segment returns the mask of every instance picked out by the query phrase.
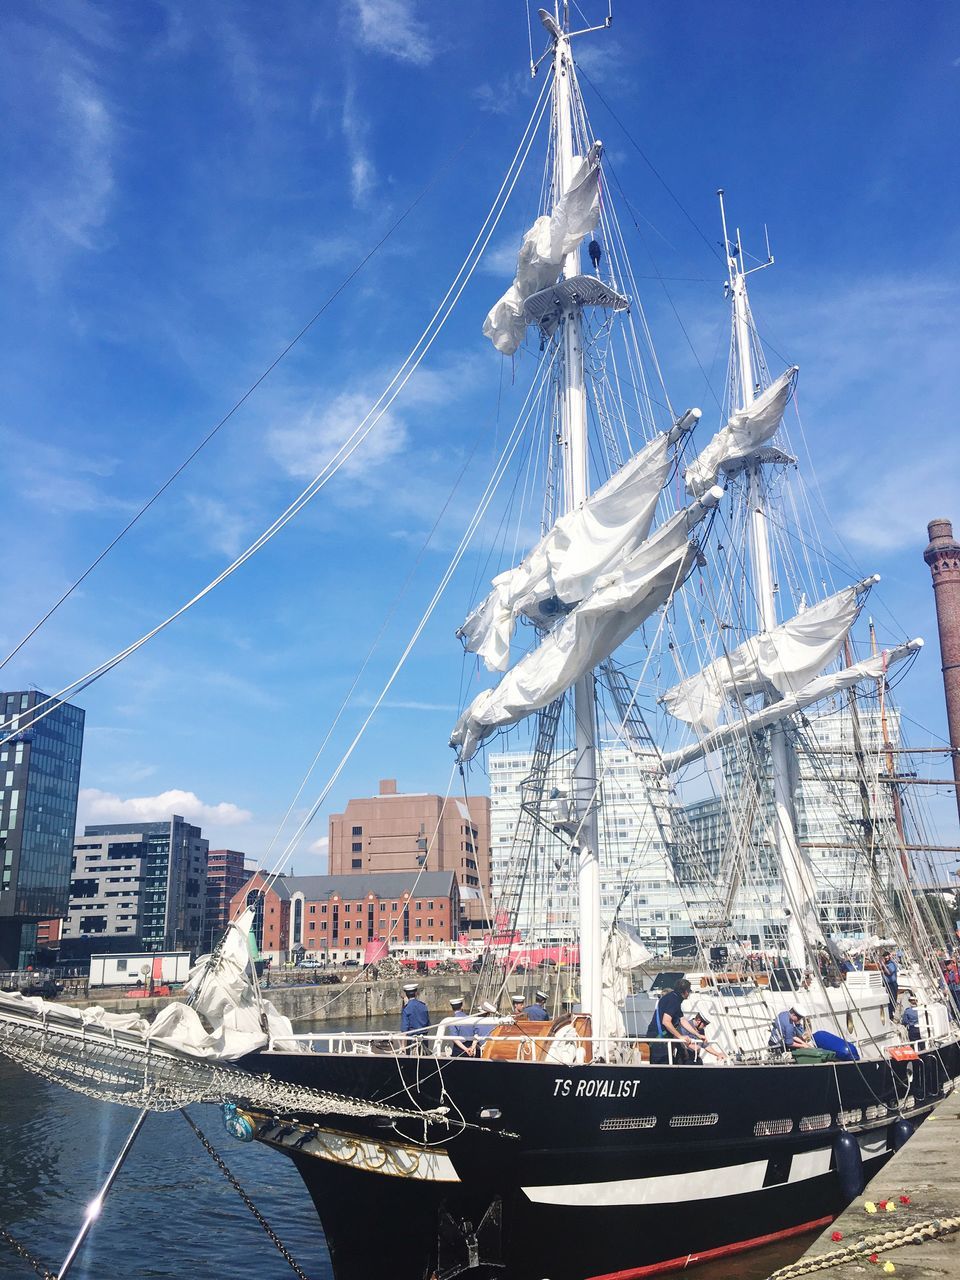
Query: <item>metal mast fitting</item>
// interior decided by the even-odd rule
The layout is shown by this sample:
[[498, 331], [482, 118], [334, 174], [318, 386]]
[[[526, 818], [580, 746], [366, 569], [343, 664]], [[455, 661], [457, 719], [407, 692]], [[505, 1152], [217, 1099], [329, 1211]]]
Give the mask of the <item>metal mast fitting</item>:
[[[949, 738], [955, 783], [960, 784], [960, 545], [954, 538], [951, 520], [940, 518], [928, 522], [929, 544], [924, 552], [924, 559], [930, 569], [935, 598]], [[960, 815], [960, 785], [956, 791], [958, 809]]]

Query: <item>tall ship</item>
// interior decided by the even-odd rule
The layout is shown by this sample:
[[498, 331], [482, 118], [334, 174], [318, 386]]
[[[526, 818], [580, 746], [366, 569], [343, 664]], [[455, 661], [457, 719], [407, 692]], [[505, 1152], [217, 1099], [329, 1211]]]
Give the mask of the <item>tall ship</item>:
[[[230, 1131], [293, 1161], [314, 1201], [338, 1280], [368, 1280], [371, 1230], [388, 1242], [395, 1280], [497, 1277], [602, 1280], [649, 1276], [823, 1226], [841, 1211], [960, 1078], [960, 1030], [937, 964], [944, 938], [910, 860], [911, 820], [898, 789], [899, 716], [892, 696], [923, 644], [908, 635], [879, 639], [865, 609], [879, 578], [838, 570], [785, 425], [799, 369], [769, 369], [748, 299], [747, 278], [773, 259], [749, 259], [719, 197], [719, 221], [731, 330], [727, 398], [711, 431], [699, 409], [675, 406], [654, 353], [627, 251], [626, 223], [580, 92], [574, 48], [594, 30], [571, 31], [566, 3], [539, 12], [548, 47], [536, 68], [542, 86], [491, 214], [497, 217], [524, 164], [545, 165], [540, 213], [522, 239], [514, 279], [483, 322], [483, 337], [528, 376], [529, 388], [481, 505], [516, 482], [515, 527], [539, 523], [528, 549], [465, 608], [458, 639], [483, 681], [450, 730], [461, 770], [482, 769], [486, 751], [504, 732], [530, 760], [492, 920], [540, 961], [522, 980], [529, 1007], [512, 1015], [509, 997], [521, 983], [492, 936], [463, 1011], [423, 1030], [296, 1034], [258, 989], [243, 917], [194, 972], [187, 1001], [166, 1008], [149, 1028], [12, 997], [0, 999], [0, 1051], [74, 1088], [148, 1111], [218, 1102]], [[652, 958], [622, 909], [633, 874], [656, 848], [695, 945], [672, 980], [710, 1031], [711, 1056], [652, 999], [632, 1018], [634, 974]], [[801, 807], [799, 777], [813, 778], [846, 854], [842, 881], [827, 892]], [[641, 779], [646, 818], [627, 856], [609, 813], [620, 799], [619, 768]], [[706, 797], [716, 818], [709, 842], [694, 814]], [[787, 1025], [814, 1034], [814, 1049], [791, 1048]], [[622, 899], [606, 902], [613, 844]], [[908, 1038], [900, 1015], [912, 996], [918, 1037]], [[575, 931], [556, 915], [560, 899], [576, 904]], [[898, 959], [899, 990], [882, 966], [884, 949]], [[478, 508], [462, 545], [483, 526]], [[577, 961], [557, 966], [558, 948]]]

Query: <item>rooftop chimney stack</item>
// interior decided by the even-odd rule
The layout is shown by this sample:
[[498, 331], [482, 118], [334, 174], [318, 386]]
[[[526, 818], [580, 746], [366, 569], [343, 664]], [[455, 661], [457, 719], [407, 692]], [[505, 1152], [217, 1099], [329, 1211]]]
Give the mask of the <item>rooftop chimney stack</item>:
[[935, 597], [950, 746], [953, 752], [952, 759], [958, 808], [960, 814], [960, 544], [954, 539], [951, 520], [935, 519], [928, 523], [929, 544], [924, 553], [924, 558], [930, 569]]

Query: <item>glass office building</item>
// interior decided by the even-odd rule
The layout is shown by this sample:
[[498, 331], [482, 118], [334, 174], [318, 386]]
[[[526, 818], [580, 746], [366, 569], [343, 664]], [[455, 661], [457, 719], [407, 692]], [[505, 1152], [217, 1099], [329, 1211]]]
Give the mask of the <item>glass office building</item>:
[[83, 740], [84, 710], [66, 703], [58, 703], [38, 721], [36, 708], [47, 703], [47, 695], [37, 690], [0, 692], [1, 737], [8, 740], [0, 749], [0, 969], [16, 968], [32, 960], [37, 920], [65, 916], [68, 902]]

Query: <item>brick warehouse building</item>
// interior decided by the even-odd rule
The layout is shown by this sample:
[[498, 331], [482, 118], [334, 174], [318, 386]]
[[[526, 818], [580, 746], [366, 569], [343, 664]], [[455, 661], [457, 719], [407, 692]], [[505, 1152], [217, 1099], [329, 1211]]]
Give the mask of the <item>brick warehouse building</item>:
[[247, 881], [231, 902], [232, 916], [248, 905], [255, 907], [254, 933], [261, 953], [279, 963], [302, 952], [309, 957], [334, 961], [362, 961], [368, 942], [448, 942], [457, 939], [460, 914], [459, 886], [454, 872], [397, 873], [270, 877], [260, 870]]
[[446, 797], [429, 793], [399, 793], [395, 779], [381, 779], [377, 796], [349, 799], [343, 813], [329, 816], [329, 870], [332, 875], [365, 875], [390, 872], [455, 872], [460, 888], [462, 928], [472, 936], [481, 937], [489, 928], [485, 909], [490, 900], [490, 801], [488, 796]]

